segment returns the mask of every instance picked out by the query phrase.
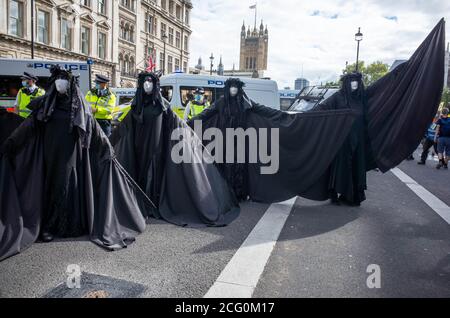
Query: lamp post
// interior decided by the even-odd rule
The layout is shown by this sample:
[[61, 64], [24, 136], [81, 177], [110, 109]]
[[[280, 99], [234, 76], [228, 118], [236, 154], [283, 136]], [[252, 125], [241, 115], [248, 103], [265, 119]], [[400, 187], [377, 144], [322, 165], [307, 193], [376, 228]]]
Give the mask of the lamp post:
[[163, 61], [163, 75], [165, 75], [166, 65], [166, 42], [168, 37], [167, 36], [165, 32], [164, 32], [162, 36], [163, 44], [164, 42], [163, 46], [164, 44], [163, 53], [164, 56]]
[[359, 59], [360, 43], [363, 39], [363, 34], [361, 32], [361, 28], [358, 28], [358, 33], [355, 34], [355, 39], [357, 42], [357, 51], [356, 68], [356, 72], [360, 71], [359, 70]]
[[213, 69], [214, 63], [213, 65], [214, 57], [212, 52], [210, 59], [211, 62], [210, 67], [210, 74], [212, 77]]
[[31, 59], [34, 59], [35, 43], [35, 39], [34, 25], [35, 27], [34, 20], [34, 0], [31, 0], [31, 37]]

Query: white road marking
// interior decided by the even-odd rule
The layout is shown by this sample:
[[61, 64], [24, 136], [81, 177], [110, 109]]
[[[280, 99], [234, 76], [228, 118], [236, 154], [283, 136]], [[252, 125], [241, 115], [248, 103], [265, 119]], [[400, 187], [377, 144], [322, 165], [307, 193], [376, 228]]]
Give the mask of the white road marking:
[[420, 198], [432, 209], [450, 225], [450, 207], [430, 192], [401, 170], [399, 168], [395, 168], [390, 171], [404, 183]]
[[251, 298], [258, 282], [262, 274], [271, 254], [285, 223], [293, 208], [296, 198], [280, 203], [272, 204], [227, 265], [222, 272], [216, 281], [206, 294], [204, 298]]

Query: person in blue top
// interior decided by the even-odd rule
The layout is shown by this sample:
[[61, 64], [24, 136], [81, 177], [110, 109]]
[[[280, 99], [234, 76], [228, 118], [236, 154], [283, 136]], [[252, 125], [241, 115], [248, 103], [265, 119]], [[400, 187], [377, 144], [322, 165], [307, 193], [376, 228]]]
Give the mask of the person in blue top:
[[425, 135], [425, 138], [423, 144], [423, 152], [422, 152], [420, 161], [417, 163], [420, 165], [425, 165], [429, 154], [430, 149], [433, 147], [436, 154], [438, 153], [437, 146], [435, 142], [436, 131], [437, 125], [436, 123], [439, 119], [441, 114], [437, 113], [435, 118], [433, 122], [429, 127]]
[[436, 168], [439, 169], [443, 168], [448, 170], [448, 163], [450, 156], [450, 126], [449, 109], [445, 107], [442, 111], [441, 118], [436, 122], [437, 126], [435, 139], [438, 143], [438, 149], [439, 163]]

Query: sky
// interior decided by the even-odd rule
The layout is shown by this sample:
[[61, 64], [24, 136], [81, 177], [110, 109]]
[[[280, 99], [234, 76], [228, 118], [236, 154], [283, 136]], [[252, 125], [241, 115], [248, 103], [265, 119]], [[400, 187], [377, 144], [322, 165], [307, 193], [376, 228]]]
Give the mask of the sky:
[[447, 20], [446, 33], [450, 42], [450, 0], [362, 0], [358, 1], [348, 0], [227, 0], [192, 0], [194, 6], [191, 23], [193, 32], [190, 45], [191, 51], [190, 66], [196, 66], [199, 57], [203, 57], [203, 64], [209, 69], [209, 56], [213, 53], [216, 58], [215, 62], [216, 66], [221, 55], [226, 69], [232, 69], [234, 62], [239, 69], [239, 52], [241, 28], [244, 20], [247, 26], [254, 26], [254, 10], [248, 8], [257, 2], [257, 23], [258, 29], [262, 19], [269, 30], [269, 53], [268, 68], [265, 75], [277, 81], [280, 89], [289, 86], [293, 88], [295, 79], [303, 76], [315, 84], [337, 80], [347, 62], [352, 63], [356, 62], [356, 44], [354, 36], [360, 26], [364, 36], [360, 51], [360, 59], [368, 62], [381, 61], [390, 64], [397, 59], [408, 59], [443, 16]]

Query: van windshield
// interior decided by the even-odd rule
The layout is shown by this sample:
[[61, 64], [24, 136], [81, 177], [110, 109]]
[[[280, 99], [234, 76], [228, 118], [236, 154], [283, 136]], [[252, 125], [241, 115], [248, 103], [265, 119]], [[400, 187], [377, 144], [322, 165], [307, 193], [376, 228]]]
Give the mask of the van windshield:
[[173, 93], [173, 86], [161, 86], [161, 93], [164, 98], [168, 101], [170, 102], [172, 101]]
[[[180, 87], [180, 94], [181, 98], [182, 106], [186, 107], [189, 101], [193, 100], [193, 97], [195, 90], [200, 87], [190, 86], [184, 86]], [[213, 103], [216, 99], [216, 92], [214, 88], [204, 87], [205, 93], [205, 100], [209, 102], [209, 103]], [[222, 91], [223, 93], [223, 88]]]
[[[15, 99], [17, 95], [19, 90], [22, 86], [21, 84], [22, 80], [21, 80], [20, 76], [0, 76], [0, 98], [5, 99], [9, 98], [13, 99], [14, 98]], [[39, 77], [39, 80], [36, 85], [45, 89], [47, 88], [49, 78], [45, 77]]]

